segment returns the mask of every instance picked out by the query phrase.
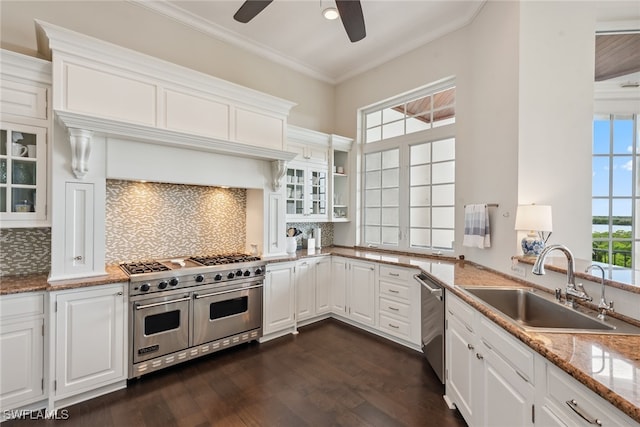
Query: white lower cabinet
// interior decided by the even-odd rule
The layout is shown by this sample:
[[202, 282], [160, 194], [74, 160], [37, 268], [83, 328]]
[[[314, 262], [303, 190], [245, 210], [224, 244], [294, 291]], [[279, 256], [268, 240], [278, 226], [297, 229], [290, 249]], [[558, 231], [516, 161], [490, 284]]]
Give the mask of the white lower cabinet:
[[296, 262], [287, 262], [282, 263], [268, 264], [266, 268], [266, 273], [264, 285], [264, 313], [263, 336], [284, 331], [295, 331], [295, 280], [294, 271]]
[[58, 407], [57, 402], [82, 393], [90, 393], [102, 388], [103, 392], [113, 391], [108, 386], [121, 382], [126, 386], [127, 370], [127, 352], [126, 283], [120, 283], [72, 290], [51, 292], [50, 298], [53, 329], [52, 336], [53, 402]]
[[7, 295], [0, 297], [0, 410], [4, 411], [17, 408], [45, 399], [44, 377], [44, 293], [31, 293], [26, 294]]
[[405, 341], [409, 342], [417, 347], [421, 346], [421, 303], [420, 284], [413, 279], [413, 275], [419, 271], [385, 265], [379, 265], [378, 294], [378, 328], [384, 332]]
[[538, 410], [536, 416], [536, 424], [547, 426], [586, 426], [590, 425], [609, 426], [638, 426], [639, 424], [571, 377], [566, 373], [539, 355], [536, 360], [536, 370], [538, 377], [539, 392], [537, 398]]
[[513, 339], [481, 315], [451, 294], [447, 294], [447, 329], [446, 362], [447, 367], [446, 388], [447, 398], [455, 404], [469, 425], [474, 426], [533, 426], [535, 418], [535, 394], [533, 370], [534, 366], [533, 352]]
[[332, 261], [332, 284], [331, 288], [332, 312], [344, 316], [364, 325], [374, 325], [376, 320], [376, 264], [373, 263], [335, 257]]
[[329, 294], [330, 266], [331, 266], [330, 257], [323, 257], [321, 258], [309, 258], [297, 262], [295, 268], [296, 316], [296, 321], [299, 322], [314, 318], [330, 312]]

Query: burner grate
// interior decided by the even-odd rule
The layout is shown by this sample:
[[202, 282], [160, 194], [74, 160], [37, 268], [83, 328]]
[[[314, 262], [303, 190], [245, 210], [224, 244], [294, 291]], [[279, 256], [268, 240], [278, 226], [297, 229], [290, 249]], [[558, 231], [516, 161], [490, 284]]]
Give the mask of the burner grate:
[[171, 269], [166, 266], [158, 262], [154, 261], [149, 261], [147, 262], [142, 262], [124, 263], [120, 264], [123, 269], [130, 274], [139, 274], [157, 272], [168, 271]]
[[256, 256], [252, 256], [244, 254], [230, 254], [226, 255], [200, 256], [189, 258], [193, 261], [201, 264], [207, 266], [211, 266], [229, 264], [244, 262], [258, 261], [261, 259]]

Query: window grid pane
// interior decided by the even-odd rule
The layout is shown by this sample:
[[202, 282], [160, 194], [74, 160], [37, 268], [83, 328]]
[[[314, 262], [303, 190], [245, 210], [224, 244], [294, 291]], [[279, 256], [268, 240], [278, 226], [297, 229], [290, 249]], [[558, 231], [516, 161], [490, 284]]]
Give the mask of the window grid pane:
[[399, 205], [399, 148], [385, 151], [365, 154], [365, 197], [364, 204], [365, 208], [364, 215], [364, 239], [366, 244], [398, 246], [399, 240], [400, 210]]
[[640, 246], [640, 234], [637, 217], [640, 205], [638, 194], [638, 157], [639, 128], [637, 115], [611, 115], [594, 117], [593, 130], [593, 156], [592, 165], [593, 169], [592, 188], [592, 260], [606, 268], [608, 278], [613, 278], [614, 271], [624, 268], [631, 269], [637, 268], [640, 254], [636, 249]]

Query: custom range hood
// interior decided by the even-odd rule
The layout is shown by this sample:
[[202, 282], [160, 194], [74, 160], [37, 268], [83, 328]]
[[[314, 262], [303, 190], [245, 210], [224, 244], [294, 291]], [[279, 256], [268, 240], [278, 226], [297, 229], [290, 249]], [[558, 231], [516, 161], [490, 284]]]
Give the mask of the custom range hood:
[[277, 190], [286, 170], [286, 162], [294, 158], [296, 154], [285, 151], [286, 143], [287, 118], [294, 103], [253, 90], [180, 66], [50, 24], [36, 19], [36, 28], [39, 52], [53, 62], [53, 111], [56, 118], [67, 130], [71, 149], [71, 167], [76, 178], [81, 179], [88, 173], [93, 141], [96, 137], [135, 142], [250, 159], [270, 161], [272, 187]]

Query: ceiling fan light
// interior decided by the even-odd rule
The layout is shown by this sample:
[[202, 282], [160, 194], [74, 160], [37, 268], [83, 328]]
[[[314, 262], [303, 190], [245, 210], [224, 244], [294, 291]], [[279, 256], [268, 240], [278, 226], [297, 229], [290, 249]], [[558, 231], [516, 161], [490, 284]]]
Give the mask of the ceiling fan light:
[[334, 20], [338, 18], [339, 16], [338, 10], [334, 7], [326, 7], [322, 12], [324, 18], [330, 20]]

